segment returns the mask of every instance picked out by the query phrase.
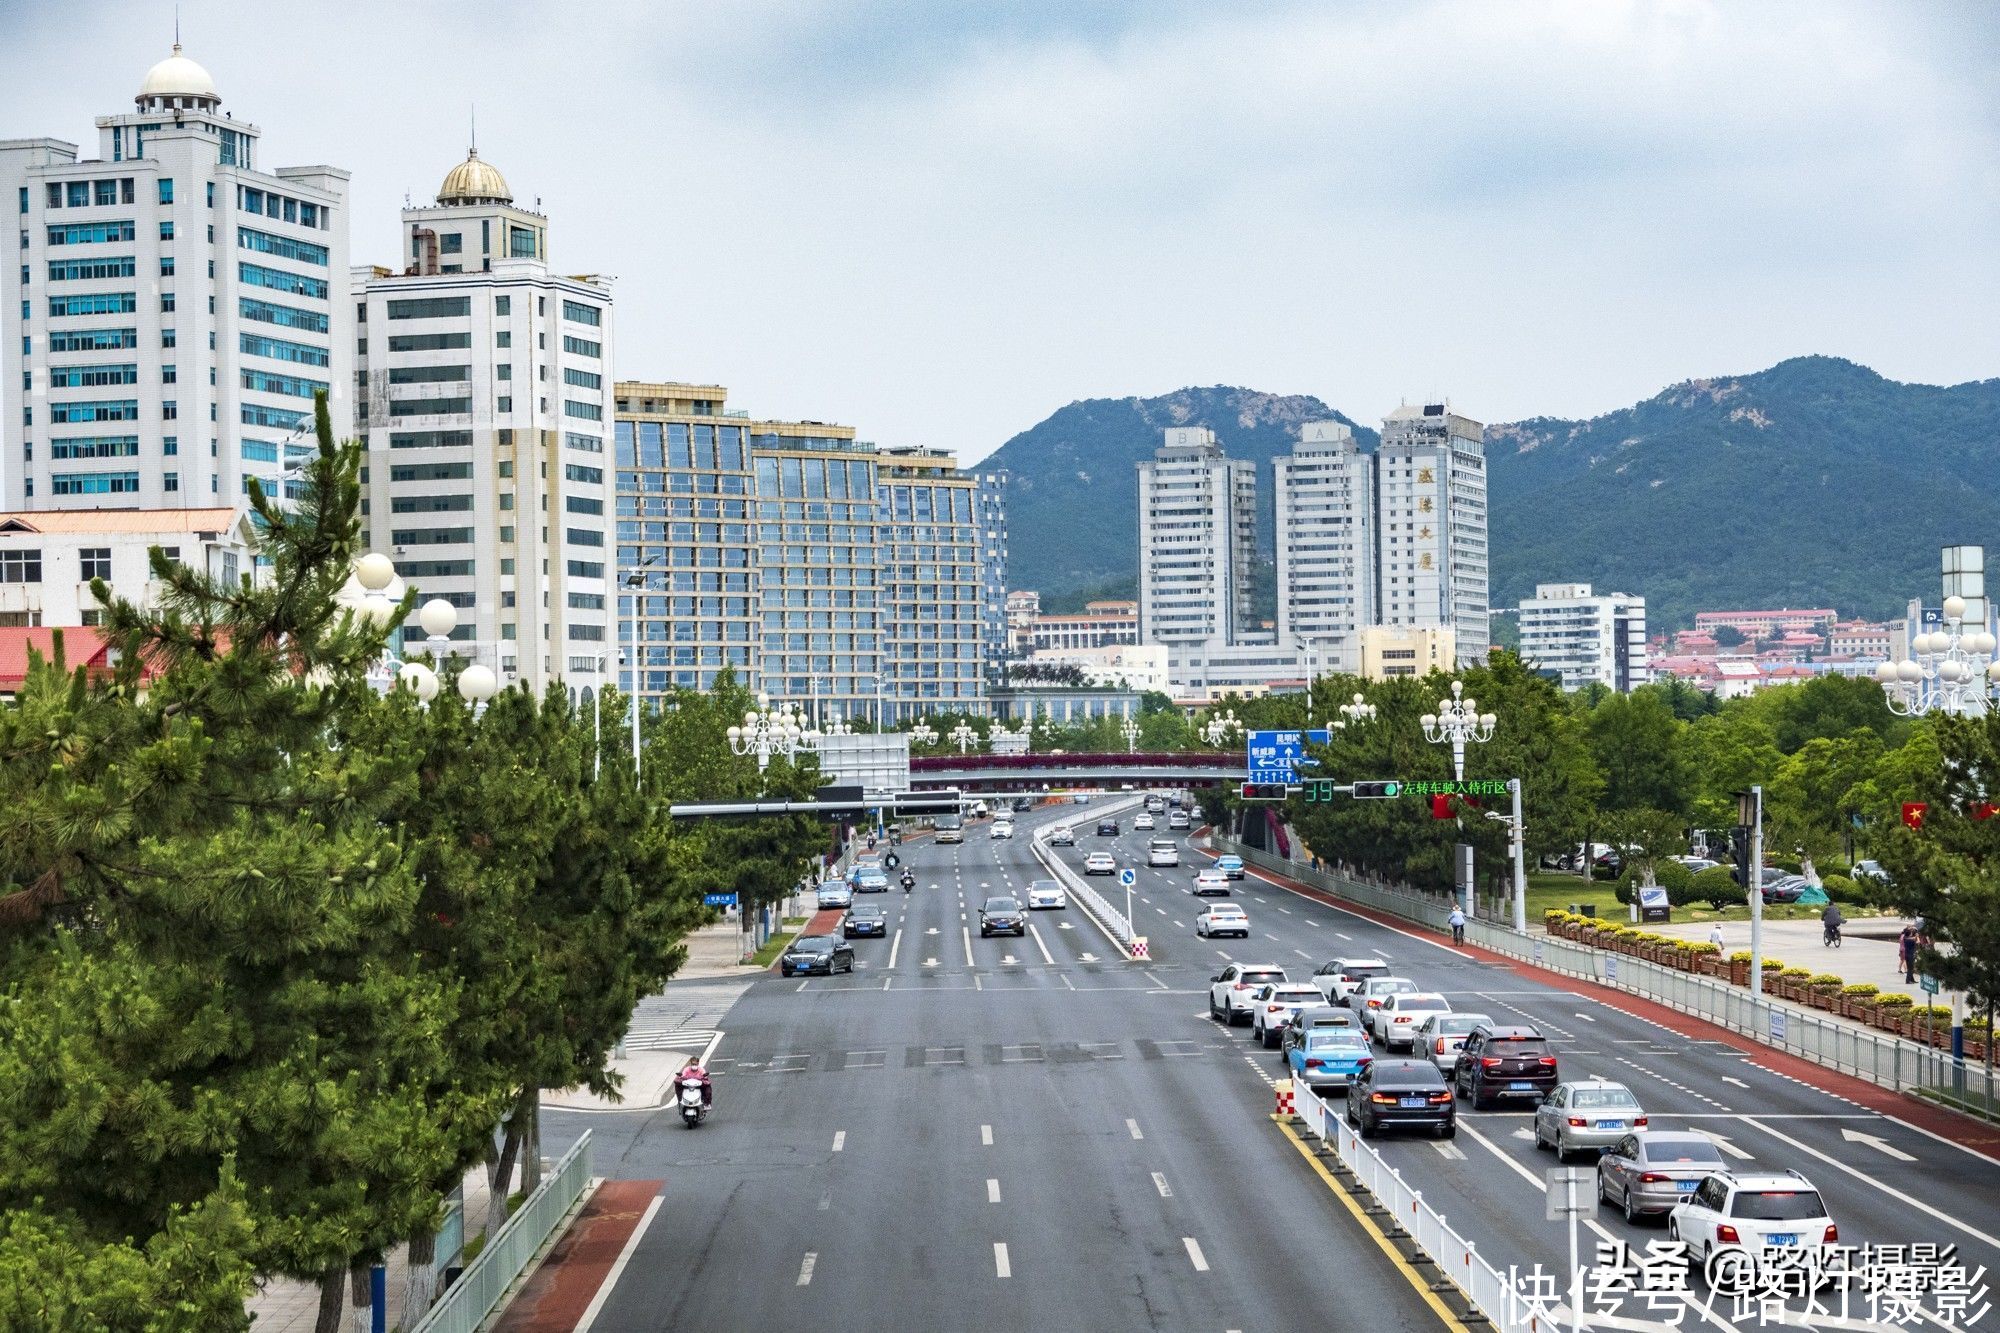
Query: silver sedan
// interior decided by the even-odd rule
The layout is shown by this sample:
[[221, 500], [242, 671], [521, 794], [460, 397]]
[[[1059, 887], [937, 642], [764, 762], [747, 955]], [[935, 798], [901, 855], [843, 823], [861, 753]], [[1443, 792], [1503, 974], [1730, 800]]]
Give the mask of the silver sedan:
[[1561, 1083], [1545, 1097], [1536, 1111], [1535, 1138], [1537, 1148], [1553, 1148], [1559, 1161], [1567, 1161], [1573, 1150], [1609, 1148], [1636, 1129], [1644, 1129], [1649, 1121], [1635, 1097], [1623, 1084], [1599, 1079]]
[[1600, 1156], [1597, 1169], [1599, 1197], [1604, 1203], [1621, 1206], [1627, 1221], [1636, 1223], [1643, 1215], [1663, 1215], [1691, 1197], [1703, 1178], [1726, 1167], [1714, 1143], [1704, 1135], [1682, 1131], [1641, 1131], [1623, 1136]]

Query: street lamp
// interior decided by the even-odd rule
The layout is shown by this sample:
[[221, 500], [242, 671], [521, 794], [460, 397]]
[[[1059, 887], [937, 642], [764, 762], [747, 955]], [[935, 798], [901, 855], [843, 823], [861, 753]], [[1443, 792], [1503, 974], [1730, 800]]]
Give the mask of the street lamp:
[[844, 719], [839, 709], [835, 708], [831, 713], [831, 720], [820, 728], [820, 736], [845, 736], [853, 734], [853, 726]]
[[1334, 729], [1345, 730], [1350, 724], [1357, 725], [1363, 722], [1375, 720], [1378, 714], [1377, 706], [1366, 702], [1362, 693], [1355, 692], [1350, 702], [1340, 705], [1337, 710], [1342, 717], [1331, 724]]
[[810, 741], [816, 741], [817, 735], [805, 726], [795, 708], [783, 706], [773, 709], [767, 696], [759, 694], [757, 708], [746, 712], [742, 725], [728, 727], [727, 736], [732, 752], [738, 755], [756, 754], [760, 771], [766, 768], [772, 754], [795, 755], [800, 748], [810, 748]]
[[1203, 728], [1202, 733], [1211, 748], [1220, 748], [1231, 735], [1242, 732], [1242, 724], [1231, 708], [1212, 716]]
[[1464, 697], [1462, 683], [1454, 680], [1451, 685], [1452, 698], [1439, 701], [1437, 714], [1425, 713], [1420, 720], [1427, 740], [1432, 743], [1448, 743], [1452, 744], [1455, 779], [1462, 782], [1464, 778], [1464, 755], [1467, 742], [1484, 743], [1491, 739], [1496, 720], [1494, 714], [1478, 714], [1475, 700]]
[[1127, 743], [1128, 754], [1136, 752], [1136, 742], [1140, 733], [1139, 723], [1133, 718], [1127, 717], [1121, 726], [1120, 731]]
[[968, 752], [969, 748], [979, 739], [978, 733], [967, 720], [961, 720], [948, 735], [948, 739], [957, 743], [962, 755]]
[[1967, 606], [1965, 598], [1953, 594], [1942, 602], [1946, 629], [1918, 634], [1908, 644], [1913, 658], [1879, 664], [1875, 674], [1886, 695], [1890, 710], [1900, 716], [1921, 716], [1937, 711], [1950, 715], [1977, 715], [1985, 713], [1997, 639], [1981, 625], [1968, 628], [1964, 623]]
[[938, 732], [925, 722], [920, 722], [911, 728], [909, 735], [913, 744], [920, 746], [928, 746], [935, 743], [939, 739]]

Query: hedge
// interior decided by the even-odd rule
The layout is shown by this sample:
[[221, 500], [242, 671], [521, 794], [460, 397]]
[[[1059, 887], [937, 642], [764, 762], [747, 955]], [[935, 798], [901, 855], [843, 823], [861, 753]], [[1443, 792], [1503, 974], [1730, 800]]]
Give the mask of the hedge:
[[1693, 875], [1686, 893], [1689, 901], [1705, 901], [1718, 908], [1748, 903], [1745, 890], [1733, 880], [1729, 869], [1724, 866], [1715, 866], [1703, 870]]

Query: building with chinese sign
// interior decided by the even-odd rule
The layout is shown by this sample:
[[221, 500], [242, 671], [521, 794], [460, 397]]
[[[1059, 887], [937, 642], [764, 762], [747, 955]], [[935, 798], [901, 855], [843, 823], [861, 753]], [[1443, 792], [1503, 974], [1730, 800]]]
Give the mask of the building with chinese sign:
[[1482, 424], [1451, 411], [1446, 403], [1399, 407], [1384, 419], [1380, 447], [1375, 455], [1377, 510], [1377, 622], [1386, 626], [1441, 626], [1452, 629], [1457, 653], [1476, 662], [1484, 659], [1490, 643], [1487, 486]]

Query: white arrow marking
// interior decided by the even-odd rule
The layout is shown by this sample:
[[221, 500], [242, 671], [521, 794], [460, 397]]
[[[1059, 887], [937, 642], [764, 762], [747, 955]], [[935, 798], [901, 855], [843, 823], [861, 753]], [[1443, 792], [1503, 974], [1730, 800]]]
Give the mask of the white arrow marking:
[[1059, 928], [1063, 930], [1069, 930], [1073, 928], [1069, 922], [1066, 921], [1057, 923]]
[[1083, 952], [1080, 956], [1082, 962], [1091, 962], [1098, 961], [1096, 956], [1092, 953], [1088, 952]]
[[1576, 1017], [1585, 1021], [1595, 1022], [1596, 1020], [1591, 1016], [1585, 1013], [1577, 1012]]
[[1523, 1140], [1533, 1140], [1534, 1136], [1534, 1132], [1526, 1127], [1517, 1128], [1512, 1131], [1512, 1137]]
[[1740, 1160], [1752, 1160], [1752, 1154], [1735, 1146], [1726, 1136], [1710, 1131], [1702, 1131], [1722, 1151]]
[[1722, 1081], [1747, 1090], [1749, 1086], [1746, 1082], [1729, 1076], [1723, 1076]]
[[926, 958], [922, 965], [927, 968], [939, 966], [939, 961], [935, 958]]
[[936, 927], [931, 927], [926, 930], [925, 935], [934, 936], [940, 933]]
[[1842, 1136], [1846, 1141], [1865, 1143], [1897, 1161], [1912, 1162], [1918, 1160], [1915, 1156], [1908, 1154], [1889, 1144], [1882, 1138], [1842, 1127]]
[[1010, 953], [1003, 956], [1002, 965], [1012, 965], [1017, 963], [1018, 959]]

